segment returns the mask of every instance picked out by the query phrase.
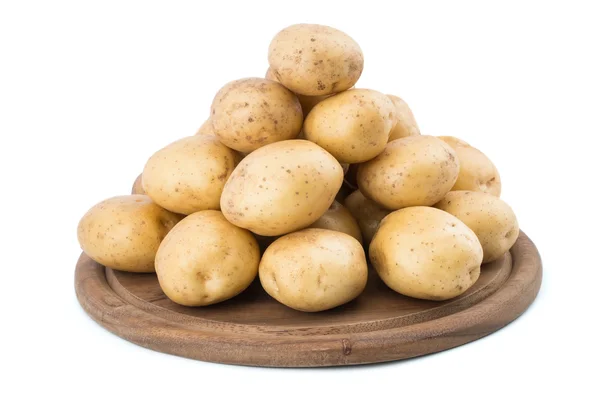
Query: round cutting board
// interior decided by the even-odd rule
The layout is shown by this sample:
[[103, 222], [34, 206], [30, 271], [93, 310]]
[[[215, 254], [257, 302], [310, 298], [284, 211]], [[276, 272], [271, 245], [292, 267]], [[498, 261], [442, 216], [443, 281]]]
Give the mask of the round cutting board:
[[129, 341], [154, 350], [200, 360], [224, 363], [261, 366], [302, 367], [362, 364], [404, 359], [452, 348], [485, 336], [503, 327], [521, 315], [534, 300], [541, 286], [542, 268], [539, 253], [531, 240], [522, 232], [510, 252], [499, 260], [482, 266], [481, 276], [473, 287], [457, 298], [441, 302], [419, 300], [403, 296], [387, 288], [371, 267], [366, 289], [357, 299], [345, 305], [321, 313], [304, 313], [290, 309], [270, 298], [256, 281], [244, 292], [233, 299], [212, 306], [192, 308], [178, 305], [169, 300], [161, 291], [155, 274], [135, 274], [108, 269], [82, 254], [76, 266], [75, 287], [78, 300], [86, 312], [103, 327]]

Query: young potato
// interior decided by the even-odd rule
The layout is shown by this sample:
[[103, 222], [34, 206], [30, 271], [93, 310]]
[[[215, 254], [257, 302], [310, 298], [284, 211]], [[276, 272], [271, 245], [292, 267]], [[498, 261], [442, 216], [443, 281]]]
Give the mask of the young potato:
[[382, 152], [385, 147], [396, 117], [394, 105], [388, 97], [376, 91], [367, 89], [353, 89], [332, 96], [322, 101], [315, 106], [306, 118], [303, 129], [307, 139], [316, 143], [332, 154], [335, 158], [344, 163], [360, 163], [372, 159]]
[[357, 43], [346, 34], [338, 30], [327, 26], [310, 24], [296, 24], [288, 27], [279, 32], [273, 39], [269, 47], [268, 60], [274, 75], [278, 81], [294, 92], [306, 96], [326, 95], [347, 90], [357, 82], [363, 70], [364, 60], [362, 51]]
[[360, 191], [367, 197], [388, 209], [393, 210], [411, 206], [430, 206], [441, 200], [446, 193], [450, 190], [456, 181], [459, 173], [459, 166], [458, 159], [453, 149], [447, 144], [438, 138], [430, 136], [412, 136], [395, 140], [387, 144], [384, 151], [378, 156], [372, 160], [360, 165], [358, 170], [357, 181]]
[[430, 300], [446, 300], [462, 294], [474, 284], [480, 275], [480, 267], [483, 256], [483, 250], [474, 232], [456, 217], [435, 208], [418, 206], [406, 208], [393, 212], [383, 219], [369, 247], [369, 254], [372, 264], [385, 284], [396, 292], [412, 297]]
[[365, 245], [368, 245], [371, 241], [382, 219], [390, 213], [390, 211], [381, 207], [376, 203], [367, 198], [358, 190], [356, 190], [346, 198], [344, 204], [357, 221], [359, 225]]
[[127, 195], [110, 198], [99, 203], [90, 209], [79, 222], [77, 233], [81, 249], [93, 260], [107, 267], [118, 270], [133, 272], [154, 272], [155, 268], [154, 262], [156, 253], [162, 240], [173, 227], [183, 218], [158, 206], [147, 195]]
[[460, 167], [458, 178], [451, 190], [456, 191], [463, 190], [484, 192], [499, 197], [501, 193], [501, 181], [499, 173], [492, 161], [482, 152], [463, 141], [457, 138], [449, 136], [438, 137], [452, 147], [455, 151], [459, 161]]
[[221, 193], [228, 177], [232, 173], [239, 158], [238, 154], [221, 143], [215, 136], [207, 135], [195, 135], [174, 142], [155, 153], [148, 161], [143, 172], [143, 188], [146, 192], [157, 204], [173, 212], [186, 215], [197, 211], [209, 209], [218, 210]]
[[289, 140], [275, 143], [262, 147], [246, 156], [236, 168], [225, 185], [221, 198], [221, 208], [225, 217], [232, 223], [262, 236], [277, 236], [309, 226], [323, 215], [331, 204], [342, 183], [343, 177], [342, 167], [329, 153], [313, 143], [305, 140]]
[[210, 118], [209, 118], [202, 124], [195, 134], [196, 135], [215, 135], [212, 125], [212, 122]]
[[295, 138], [302, 128], [303, 118], [302, 110], [298, 98], [281, 84], [271, 80], [260, 78], [248, 78], [234, 81], [227, 84], [216, 94], [211, 107], [212, 113], [211, 118], [213, 131], [226, 146], [241, 152], [248, 153], [270, 143]]
[[146, 194], [143, 188], [142, 181], [142, 174], [140, 173], [137, 177], [132, 186], [131, 193], [132, 194]]
[[283, 236], [271, 244], [263, 255], [259, 268], [259, 275], [262, 286], [269, 295], [284, 305], [300, 311], [315, 312], [330, 309], [346, 303], [357, 297], [365, 289], [368, 271], [365, 254], [361, 244], [354, 238], [344, 233], [325, 229], [306, 229]]
[[410, 136], [417, 136], [421, 134], [414, 116], [407, 103], [399, 97], [392, 95], [387, 95], [394, 104], [396, 112], [396, 123], [390, 132], [389, 141]]
[[447, 194], [435, 207], [454, 215], [475, 232], [483, 248], [483, 262], [486, 263], [499, 259], [515, 244], [520, 232], [518, 222], [513, 210], [507, 203], [495, 196], [487, 193], [470, 191], [452, 191]]
[[[304, 116], [307, 116], [314, 106], [331, 95], [315, 96], [306, 96], [301, 94], [295, 93], [301, 105], [302, 111]], [[279, 82], [272, 69], [270, 67], [265, 74], [265, 78], [274, 81]]]
[[186, 306], [204, 306], [217, 303], [232, 298], [247, 288], [257, 276], [260, 253], [256, 240], [251, 233], [228, 222], [220, 211], [206, 210], [197, 212], [186, 217], [165, 237], [156, 255], [156, 271], [160, 286], [166, 295], [174, 302]]
[[353, 237], [362, 244], [362, 236], [360, 228], [357, 222], [350, 212], [341, 204], [337, 201], [334, 201], [327, 211], [316, 221], [308, 228], [316, 228], [333, 230], [345, 233]]

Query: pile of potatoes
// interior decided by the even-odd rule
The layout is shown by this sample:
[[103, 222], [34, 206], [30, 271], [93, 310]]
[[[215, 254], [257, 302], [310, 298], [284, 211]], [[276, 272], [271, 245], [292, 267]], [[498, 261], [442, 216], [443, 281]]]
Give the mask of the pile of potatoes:
[[209, 117], [194, 136], [185, 137], [159, 150], [149, 158], [130, 195], [110, 198], [91, 208], [79, 222], [78, 239], [85, 254], [106, 267], [133, 272], [156, 272], [162, 290], [174, 302], [188, 306], [204, 306], [230, 299], [245, 290], [258, 276], [265, 291], [276, 300], [296, 310], [311, 312], [330, 309], [355, 299], [365, 289], [368, 273], [367, 257], [385, 284], [402, 295], [431, 300], [446, 300], [462, 294], [478, 280], [482, 264], [496, 260], [511, 248], [520, 232], [513, 210], [499, 198], [502, 183], [496, 167], [483, 153], [458, 138], [423, 136], [408, 105], [401, 98], [369, 89], [354, 88], [362, 72], [364, 61], [360, 46], [347, 34], [327, 26], [300, 24], [283, 29], [271, 40], [266, 78], [245, 78], [225, 84], [214, 97]]

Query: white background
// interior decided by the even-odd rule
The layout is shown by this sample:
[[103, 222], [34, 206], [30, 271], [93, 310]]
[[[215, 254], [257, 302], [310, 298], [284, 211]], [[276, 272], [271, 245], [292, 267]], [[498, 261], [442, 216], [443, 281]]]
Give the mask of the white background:
[[[598, 332], [592, 328], [598, 319], [600, 217], [598, 212], [600, 109], [599, 13], [592, 2], [448, 2], [304, 1], [294, 2], [128, 2], [50, 2], [2, 1], [0, 7], [0, 162], [2, 320], [0, 326], [1, 399], [37, 397], [114, 398], [370, 398], [387, 392], [386, 398], [525, 398], [543, 395], [561, 395], [579, 399], [597, 398]], [[295, 370], [239, 367], [205, 363], [152, 352], [129, 343], [100, 328], [78, 307], [73, 288], [73, 270], [80, 251], [75, 237], [78, 220], [89, 207], [107, 197], [126, 193], [148, 157], [157, 149], [182, 136], [191, 135], [206, 118], [213, 95], [226, 81], [249, 76], [262, 76], [267, 66], [267, 50], [271, 37], [283, 27], [302, 21], [336, 26], [356, 39], [365, 53], [365, 69], [358, 86], [400, 95], [410, 104], [424, 134], [459, 136], [487, 153], [501, 171], [504, 199], [514, 207], [523, 228], [537, 244], [544, 260], [544, 282], [537, 300], [521, 319], [485, 339], [442, 353], [407, 361], [361, 367]]]

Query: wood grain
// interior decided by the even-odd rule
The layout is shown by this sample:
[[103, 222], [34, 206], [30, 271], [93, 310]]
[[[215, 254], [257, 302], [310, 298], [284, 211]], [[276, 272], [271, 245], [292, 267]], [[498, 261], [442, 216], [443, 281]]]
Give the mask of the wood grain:
[[448, 349], [477, 339], [498, 330], [522, 314], [538, 293], [542, 277], [541, 260], [535, 246], [522, 231], [516, 245], [501, 260], [482, 266], [482, 275], [476, 284], [460, 297], [444, 302], [435, 302], [408, 298], [389, 290], [371, 270], [366, 291], [356, 300], [338, 308], [320, 313], [304, 313], [287, 308], [270, 298], [256, 281], [241, 295], [229, 301], [208, 307], [192, 308], [177, 305], [164, 296], [154, 274], [134, 274], [106, 269], [82, 254], [76, 267], [75, 286], [78, 299], [88, 314], [102, 326], [125, 339], [154, 350], [201, 360], [244, 365], [297, 367], [361, 364], [403, 359]]

